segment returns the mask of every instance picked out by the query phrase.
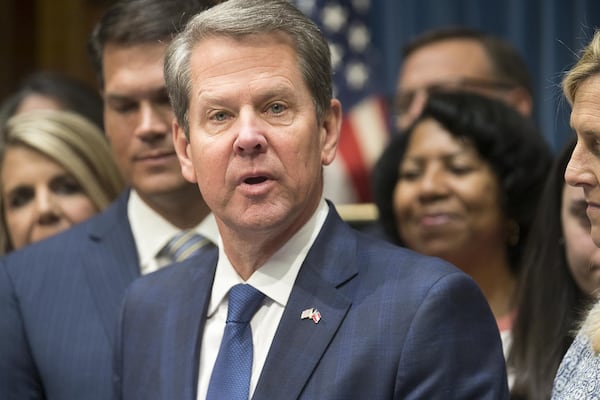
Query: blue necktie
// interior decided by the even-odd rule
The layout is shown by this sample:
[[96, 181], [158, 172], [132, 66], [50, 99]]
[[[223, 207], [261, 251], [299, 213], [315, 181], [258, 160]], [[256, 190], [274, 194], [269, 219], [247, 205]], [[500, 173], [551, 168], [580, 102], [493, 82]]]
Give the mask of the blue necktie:
[[212, 244], [208, 239], [197, 233], [193, 230], [188, 230], [186, 231], [182, 231], [177, 234], [167, 243], [163, 249], [162, 254], [174, 262], [182, 261], [198, 252], [202, 248], [207, 245]]
[[239, 284], [232, 287], [229, 292], [228, 315], [223, 337], [212, 373], [206, 399], [211, 400], [248, 400], [250, 380], [252, 371], [253, 355], [252, 333], [249, 321], [263, 302], [264, 294], [248, 284]]

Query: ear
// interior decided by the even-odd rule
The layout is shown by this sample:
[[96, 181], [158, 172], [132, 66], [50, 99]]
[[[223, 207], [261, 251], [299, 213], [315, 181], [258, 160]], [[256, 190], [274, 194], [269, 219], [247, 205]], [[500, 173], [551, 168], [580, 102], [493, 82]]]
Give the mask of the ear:
[[192, 161], [192, 153], [190, 144], [186, 136], [183, 128], [178, 123], [176, 118], [173, 118], [172, 127], [172, 133], [175, 150], [180, 163], [183, 177], [190, 182], [193, 183], [197, 182], [195, 171]]
[[321, 161], [323, 165], [328, 165], [332, 163], [335, 158], [340, 135], [342, 120], [342, 106], [339, 100], [335, 99], [331, 100], [330, 108], [324, 116], [321, 125]]

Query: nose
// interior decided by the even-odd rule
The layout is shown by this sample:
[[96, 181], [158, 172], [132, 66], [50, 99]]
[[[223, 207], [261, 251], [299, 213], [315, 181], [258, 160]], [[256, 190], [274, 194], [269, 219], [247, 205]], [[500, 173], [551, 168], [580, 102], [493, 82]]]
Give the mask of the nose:
[[234, 150], [236, 154], [244, 156], [253, 155], [264, 153], [267, 149], [267, 140], [265, 136], [265, 129], [264, 125], [258, 116], [255, 115], [254, 112], [244, 112], [239, 115], [238, 124], [239, 128], [237, 136], [234, 142]]
[[38, 224], [43, 225], [51, 225], [57, 223], [60, 219], [60, 213], [54, 197], [49, 191], [45, 190], [40, 190], [36, 195], [36, 204], [37, 220]]
[[448, 188], [445, 175], [443, 169], [438, 166], [429, 166], [424, 172], [424, 173], [420, 180], [419, 189], [419, 199], [422, 201], [430, 201], [439, 199], [445, 197], [448, 192]]
[[139, 116], [138, 123], [136, 127], [135, 134], [143, 140], [155, 140], [167, 136], [170, 132], [170, 119], [166, 117], [164, 111], [158, 109], [158, 106], [154, 105], [149, 102], [142, 102], [139, 107]]
[[598, 185], [598, 181], [594, 172], [590, 167], [589, 153], [579, 139], [571, 155], [571, 157], [566, 167], [564, 176], [565, 180], [569, 185], [583, 187], [587, 186], [589, 187]]

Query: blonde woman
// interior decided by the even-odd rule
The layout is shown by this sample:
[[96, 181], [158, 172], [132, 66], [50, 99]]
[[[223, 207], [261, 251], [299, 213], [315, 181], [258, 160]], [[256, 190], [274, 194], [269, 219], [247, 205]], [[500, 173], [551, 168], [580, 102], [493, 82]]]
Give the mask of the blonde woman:
[[[582, 187], [587, 207], [586, 211], [591, 223], [591, 236], [596, 246], [600, 247], [600, 31], [596, 31], [592, 40], [584, 49], [578, 62], [566, 75], [563, 81], [563, 91], [572, 108], [571, 117], [571, 125], [577, 136], [577, 143], [565, 172], [565, 181], [572, 186]], [[587, 317], [574, 341], [562, 361], [554, 381], [552, 398], [558, 400], [569, 399], [600, 398], [600, 305], [596, 304]]]
[[92, 122], [72, 112], [52, 110], [38, 110], [14, 116], [8, 121], [3, 133], [5, 144], [0, 160], [0, 202], [2, 218], [0, 224], [0, 254], [17, 249], [65, 230], [97, 213], [114, 200], [125, 186], [103, 132]]

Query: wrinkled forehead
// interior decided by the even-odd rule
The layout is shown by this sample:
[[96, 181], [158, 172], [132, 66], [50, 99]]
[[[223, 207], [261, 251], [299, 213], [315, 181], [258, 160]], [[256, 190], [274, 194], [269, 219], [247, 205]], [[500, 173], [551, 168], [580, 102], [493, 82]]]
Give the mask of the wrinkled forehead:
[[296, 51], [286, 36], [262, 34], [253, 34], [239, 37], [232, 37], [223, 35], [208, 37], [200, 41], [194, 46], [190, 58], [190, 69], [193, 87], [208, 81], [211, 77], [224, 80], [241, 78], [252, 79], [276, 77], [292, 79], [302, 78]]

